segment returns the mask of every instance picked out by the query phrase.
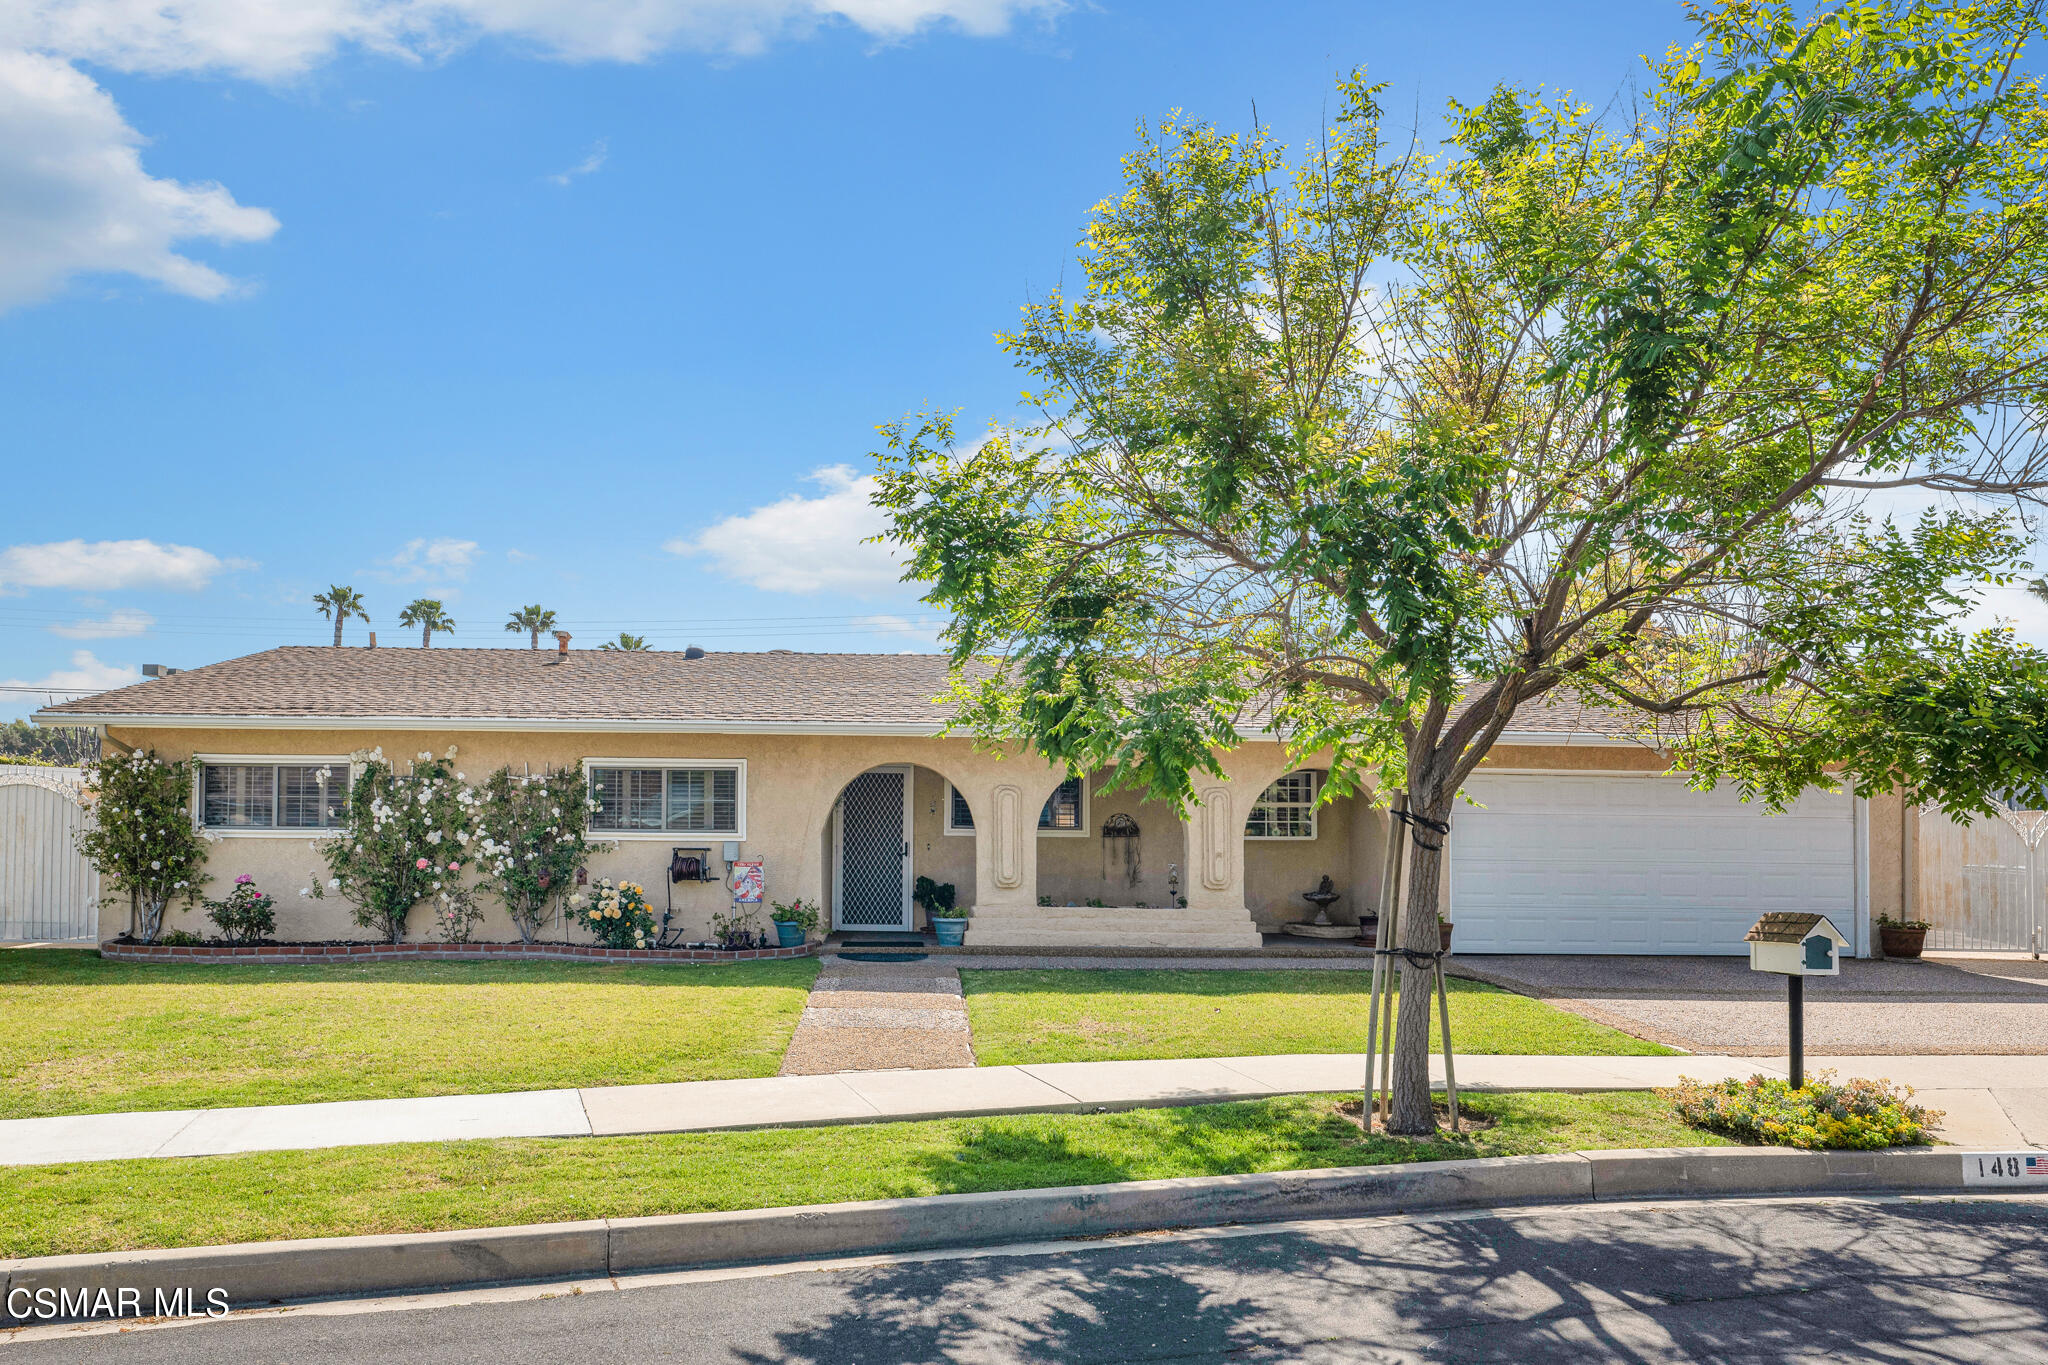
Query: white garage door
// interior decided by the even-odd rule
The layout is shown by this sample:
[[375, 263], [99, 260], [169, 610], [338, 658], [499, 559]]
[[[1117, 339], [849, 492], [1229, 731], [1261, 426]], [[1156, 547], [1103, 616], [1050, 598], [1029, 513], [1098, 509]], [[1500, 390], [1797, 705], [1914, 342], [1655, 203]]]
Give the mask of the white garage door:
[[1742, 803], [1727, 785], [1711, 793], [1693, 792], [1679, 779], [1658, 777], [1497, 775], [1474, 778], [1465, 790], [1483, 809], [1460, 803], [1453, 813], [1451, 902], [1458, 952], [1470, 953], [1740, 954], [1744, 933], [1764, 911], [1817, 911], [1827, 914], [1852, 937], [1856, 891], [1854, 805], [1848, 795], [1807, 794], [1782, 816]]

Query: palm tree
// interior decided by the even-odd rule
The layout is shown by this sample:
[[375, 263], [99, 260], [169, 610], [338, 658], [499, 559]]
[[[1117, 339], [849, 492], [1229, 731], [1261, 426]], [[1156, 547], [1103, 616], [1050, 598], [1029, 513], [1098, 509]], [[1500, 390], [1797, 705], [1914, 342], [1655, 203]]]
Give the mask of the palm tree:
[[2048, 601], [2048, 578], [2038, 577], [2027, 581], [2026, 585], [2027, 591], [2040, 598]]
[[648, 651], [650, 647], [644, 637], [621, 632], [615, 641], [606, 641], [599, 647], [603, 650], [628, 651]]
[[331, 617], [334, 623], [333, 646], [342, 646], [345, 623], [353, 616], [367, 624], [370, 619], [364, 607], [364, 599], [350, 586], [334, 585], [325, 593], [315, 594], [312, 600], [323, 617]]
[[505, 625], [507, 631], [512, 633], [529, 632], [531, 639], [530, 647], [537, 651], [539, 637], [542, 632], [553, 630], [556, 618], [555, 612], [543, 609], [540, 605], [534, 604], [523, 607], [512, 613]]
[[402, 626], [419, 626], [422, 630], [422, 648], [430, 647], [432, 634], [436, 632], [451, 633], [456, 627], [455, 621], [446, 614], [442, 600], [423, 598], [412, 602], [399, 614], [398, 623]]

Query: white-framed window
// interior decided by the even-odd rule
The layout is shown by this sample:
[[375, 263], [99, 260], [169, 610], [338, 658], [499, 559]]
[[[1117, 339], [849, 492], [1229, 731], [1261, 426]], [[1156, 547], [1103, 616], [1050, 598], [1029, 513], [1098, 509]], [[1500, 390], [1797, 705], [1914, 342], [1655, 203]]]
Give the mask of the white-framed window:
[[1321, 774], [1314, 770], [1300, 770], [1281, 777], [1268, 787], [1254, 803], [1245, 826], [1244, 837], [1248, 839], [1292, 840], [1314, 840], [1317, 836], [1316, 821]]
[[268, 833], [297, 835], [304, 831], [337, 828], [344, 823], [350, 776], [350, 762], [342, 757], [200, 755], [195, 794], [196, 813], [202, 826], [226, 833]]
[[[1079, 836], [1088, 833], [1088, 796], [1085, 778], [1075, 777], [1062, 782], [1047, 799], [1040, 813], [1037, 829], [1042, 836]], [[972, 835], [975, 828], [971, 810], [965, 798], [949, 782], [945, 833], [951, 835]]]
[[596, 804], [590, 815], [589, 830], [613, 838], [664, 838], [675, 834], [736, 839], [745, 838], [746, 766], [744, 760], [665, 760], [592, 758], [583, 760], [590, 797]]

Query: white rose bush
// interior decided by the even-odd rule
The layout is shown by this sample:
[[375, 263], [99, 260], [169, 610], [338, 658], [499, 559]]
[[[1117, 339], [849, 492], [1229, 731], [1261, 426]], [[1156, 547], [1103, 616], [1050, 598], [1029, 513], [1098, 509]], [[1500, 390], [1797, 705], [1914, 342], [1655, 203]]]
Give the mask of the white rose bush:
[[195, 904], [200, 886], [210, 879], [204, 870], [211, 838], [195, 825], [192, 810], [193, 765], [187, 760], [168, 760], [147, 749], [105, 756], [86, 767], [84, 794], [93, 821], [76, 835], [77, 850], [97, 869], [112, 900], [125, 893], [132, 905], [134, 937], [145, 944], [157, 941], [166, 908], [175, 900]]
[[330, 875], [324, 884], [317, 880], [304, 894], [321, 899], [330, 888], [353, 905], [355, 922], [384, 936], [389, 943], [401, 943], [411, 910], [459, 881], [465, 867], [460, 843], [467, 830], [472, 795], [454, 771], [452, 758], [423, 753], [414, 760], [408, 773], [400, 774], [378, 748], [350, 755], [356, 770], [348, 792], [343, 826], [336, 834], [317, 843]]
[[481, 787], [470, 791], [466, 810], [471, 828], [464, 837], [476, 860], [480, 886], [502, 899], [523, 942], [531, 944], [556, 905], [572, 891], [578, 876], [601, 846], [587, 839], [589, 813], [594, 807], [579, 768], [550, 769], [538, 774], [516, 774], [507, 766], [494, 772]]

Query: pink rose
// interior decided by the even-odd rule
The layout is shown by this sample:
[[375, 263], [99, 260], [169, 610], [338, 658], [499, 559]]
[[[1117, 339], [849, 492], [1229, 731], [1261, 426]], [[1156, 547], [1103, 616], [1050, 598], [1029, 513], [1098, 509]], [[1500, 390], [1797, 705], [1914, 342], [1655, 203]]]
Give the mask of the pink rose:
[[236, 884], [241, 885], [253, 883], [253, 877], [249, 874], [241, 874], [236, 879]]
[[460, 872], [461, 866], [459, 862], [451, 862], [448, 866], [448, 871], [452, 873]]
[[430, 863], [428, 859], [422, 857], [417, 859], [415, 864], [416, 870], [425, 870], [430, 867]]

